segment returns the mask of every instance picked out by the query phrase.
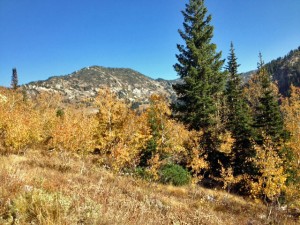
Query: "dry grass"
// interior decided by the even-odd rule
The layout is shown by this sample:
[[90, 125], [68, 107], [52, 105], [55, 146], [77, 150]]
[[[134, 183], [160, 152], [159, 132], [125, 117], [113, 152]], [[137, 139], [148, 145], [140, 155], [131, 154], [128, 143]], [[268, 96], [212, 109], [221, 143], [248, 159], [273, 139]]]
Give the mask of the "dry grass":
[[51, 224], [55, 225], [66, 224], [144, 224], [156, 224], [209, 224], [214, 225], [241, 224], [297, 224], [297, 222], [282, 212], [276, 211], [267, 219], [267, 208], [262, 205], [224, 192], [204, 189], [198, 186], [176, 187], [157, 184], [135, 179], [129, 176], [123, 176], [115, 175], [93, 163], [93, 156], [87, 156], [83, 159], [64, 152], [55, 152], [51, 153], [34, 150], [29, 150], [26, 155], [20, 156], [16, 155], [0, 156], [0, 224]]

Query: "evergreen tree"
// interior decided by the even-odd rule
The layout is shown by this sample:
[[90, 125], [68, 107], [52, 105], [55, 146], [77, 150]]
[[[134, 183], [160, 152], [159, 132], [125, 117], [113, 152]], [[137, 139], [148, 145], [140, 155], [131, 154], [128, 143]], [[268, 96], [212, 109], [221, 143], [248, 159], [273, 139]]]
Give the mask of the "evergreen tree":
[[[281, 193], [287, 178], [288, 158], [290, 154], [290, 149], [286, 148], [283, 144], [286, 139], [286, 133], [284, 129], [282, 116], [279, 105], [278, 92], [278, 88], [276, 84], [272, 82], [272, 78], [267, 71], [260, 52], [257, 73], [252, 76], [248, 83], [248, 91], [250, 94], [248, 97], [249, 102], [252, 104], [253, 126], [255, 145], [255, 156], [252, 161], [258, 170], [256, 175], [252, 173], [251, 182], [251, 190], [252, 194], [256, 192], [260, 195], [261, 198], [271, 201], [277, 200]], [[281, 188], [277, 186], [281, 184]], [[253, 100], [249, 99], [250, 96]]]
[[207, 158], [211, 166], [216, 172], [218, 169], [219, 161], [223, 154], [217, 150], [219, 144], [216, 136], [218, 135], [216, 131], [220, 112], [220, 106], [222, 101], [221, 97], [224, 90], [225, 75], [221, 71], [224, 61], [221, 60], [221, 52], [217, 53], [215, 44], [211, 43], [213, 35], [213, 26], [210, 25], [211, 19], [211, 15], [207, 15], [207, 9], [204, 4], [204, 0], [190, 0], [185, 9], [182, 13], [184, 17], [184, 30], [179, 30], [179, 34], [185, 42], [185, 45], [177, 45], [180, 54], [176, 55], [179, 62], [173, 66], [183, 82], [173, 86], [178, 96], [178, 103], [174, 106], [174, 110], [182, 121], [189, 125], [190, 129], [200, 130], [204, 131], [203, 147], [207, 152]]
[[272, 86], [272, 80], [264, 65], [261, 53], [259, 55], [258, 70], [257, 75], [259, 80], [259, 84], [261, 87], [262, 93], [258, 100], [258, 105], [256, 106], [254, 118], [254, 127], [256, 131], [256, 139], [257, 143], [262, 144], [262, 133], [271, 137], [273, 141], [277, 142], [283, 137], [284, 133], [283, 119], [280, 110], [277, 94]]
[[12, 71], [11, 87], [11, 88], [15, 90], [16, 90], [18, 86], [18, 80], [17, 69], [15, 68], [13, 68]]
[[176, 105], [175, 110], [182, 113], [180, 115], [185, 122], [189, 124], [191, 128], [198, 130], [201, 128], [205, 129], [210, 127], [214, 124], [213, 117], [217, 110], [217, 106], [215, 103], [215, 99], [223, 89], [223, 75], [220, 71], [224, 61], [220, 61], [221, 53], [216, 53], [216, 45], [210, 42], [213, 36], [213, 27], [209, 24], [211, 20], [211, 15], [207, 15], [207, 9], [204, 4], [204, 0], [190, 0], [189, 4], [186, 5], [186, 10], [182, 12], [184, 17], [184, 31], [179, 30], [180, 35], [185, 41], [187, 45], [177, 45], [180, 54], [176, 55], [178, 62], [174, 67], [179, 76], [183, 79], [184, 83], [175, 85], [174, 88], [178, 96], [180, 103]]
[[251, 122], [250, 110], [243, 96], [243, 92], [242, 81], [238, 73], [238, 69], [239, 65], [237, 62], [237, 58], [235, 54], [233, 43], [231, 43], [230, 52], [226, 69], [228, 71], [228, 75], [226, 89], [226, 96], [228, 111], [228, 121], [226, 127], [231, 132], [233, 137], [235, 141], [232, 151], [233, 163], [234, 175], [249, 174], [254, 173], [255, 169], [254, 170], [252, 163], [248, 159], [255, 156], [254, 151], [251, 142], [252, 135]]

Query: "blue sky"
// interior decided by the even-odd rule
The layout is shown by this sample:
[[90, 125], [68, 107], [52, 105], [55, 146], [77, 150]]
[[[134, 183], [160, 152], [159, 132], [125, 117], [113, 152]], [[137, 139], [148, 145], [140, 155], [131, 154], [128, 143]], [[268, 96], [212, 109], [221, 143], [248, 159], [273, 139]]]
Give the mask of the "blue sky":
[[[17, 67], [20, 84], [38, 80], [42, 80], [54, 75], [64, 75], [87, 66], [96, 65], [111, 67], [122, 67], [131, 68], [153, 78], [176, 79], [177, 75], [173, 68], [176, 61], [176, 44], [182, 42], [177, 30], [182, 27], [183, 18], [180, 11], [184, 9], [186, 0], [55, 0], [0, 0], [0, 85], [9, 86], [13, 67]], [[217, 44], [218, 50], [223, 52], [223, 58], [227, 58], [231, 40], [234, 44], [240, 65], [240, 72], [248, 71], [256, 68], [259, 50], [261, 51], [266, 62], [286, 54], [300, 45], [300, 0], [207, 0], [206, 5], [210, 14], [212, 14], [212, 24], [215, 28], [213, 42]]]

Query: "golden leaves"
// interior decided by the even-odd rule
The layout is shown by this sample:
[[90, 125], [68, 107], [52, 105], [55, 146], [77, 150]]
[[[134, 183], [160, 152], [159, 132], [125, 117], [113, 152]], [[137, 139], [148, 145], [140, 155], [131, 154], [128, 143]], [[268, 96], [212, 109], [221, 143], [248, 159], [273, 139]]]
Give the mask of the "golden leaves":
[[235, 142], [235, 140], [232, 136], [231, 132], [227, 131], [224, 133], [220, 134], [219, 139], [221, 143], [219, 148], [221, 152], [228, 154], [231, 153], [232, 148]]
[[281, 108], [283, 112], [284, 116], [285, 120], [284, 118], [285, 127], [290, 133], [290, 139], [288, 143], [287, 142], [288, 145], [292, 150], [296, 158], [295, 161], [299, 171], [300, 169], [300, 88], [296, 87], [292, 85], [291, 88], [291, 94], [290, 98], [287, 98], [283, 100]]
[[256, 153], [256, 157], [254, 161], [255, 164], [259, 170], [259, 176], [257, 176], [257, 182], [251, 182], [252, 195], [256, 197], [259, 196], [266, 196], [268, 199], [273, 201], [277, 199], [280, 195], [286, 188], [286, 183], [287, 176], [285, 173], [282, 160], [278, 154], [279, 149], [272, 141], [270, 137], [266, 136], [264, 138], [264, 144], [261, 146], [255, 146]]

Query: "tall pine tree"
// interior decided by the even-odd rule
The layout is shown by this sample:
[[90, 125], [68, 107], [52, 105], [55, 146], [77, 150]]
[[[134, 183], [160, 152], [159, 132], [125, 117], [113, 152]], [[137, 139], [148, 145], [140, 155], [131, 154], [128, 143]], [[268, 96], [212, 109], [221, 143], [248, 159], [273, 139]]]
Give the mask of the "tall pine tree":
[[224, 77], [221, 70], [224, 61], [220, 60], [222, 53], [216, 53], [216, 45], [210, 42], [213, 36], [213, 28], [210, 24], [211, 19], [211, 15], [207, 15], [207, 9], [204, 4], [204, 0], [190, 0], [186, 6], [186, 10], [182, 12], [184, 17], [184, 31], [178, 30], [186, 45], [177, 45], [180, 54], [176, 55], [179, 62], [173, 66], [180, 77], [185, 82], [175, 85], [174, 88], [178, 96], [179, 103], [175, 109], [180, 113], [182, 120], [189, 124], [191, 128], [198, 130], [202, 128], [205, 129], [209, 128], [216, 123], [213, 120], [217, 110], [217, 106], [215, 101], [219, 93], [223, 91]]
[[179, 30], [180, 35], [185, 42], [185, 45], [177, 45], [180, 54], [176, 55], [179, 62], [173, 66], [183, 82], [173, 86], [178, 96], [178, 103], [174, 106], [174, 110], [182, 121], [189, 125], [190, 129], [200, 130], [204, 130], [204, 138], [202, 142], [203, 147], [206, 151], [211, 168], [217, 169], [222, 154], [216, 150], [218, 147], [218, 142], [216, 139], [216, 133], [219, 115], [220, 113], [221, 97], [224, 90], [225, 76], [221, 70], [224, 62], [221, 58], [221, 52], [216, 52], [216, 45], [210, 42], [213, 36], [213, 28], [210, 24], [212, 18], [211, 15], [207, 15], [207, 8], [205, 7], [204, 0], [190, 0], [185, 9], [182, 13], [184, 17], [183, 30]]
[[283, 119], [280, 110], [277, 93], [274, 91], [274, 87], [272, 85], [272, 80], [270, 76], [265, 67], [262, 57], [261, 52], [259, 55], [258, 70], [257, 74], [259, 82], [258, 85], [260, 85], [262, 91], [261, 95], [258, 100], [258, 105], [256, 106], [254, 118], [254, 127], [256, 131], [256, 140], [260, 145], [262, 142], [262, 134], [267, 135], [271, 137], [273, 141], [277, 142], [283, 137], [284, 133]]
[[289, 149], [284, 146], [285, 136], [286, 133], [284, 129], [282, 115], [279, 106], [278, 89], [276, 84], [272, 82], [272, 78], [267, 71], [264, 64], [261, 53], [259, 55], [258, 70], [250, 79], [246, 88], [246, 94], [248, 91], [248, 100], [251, 104], [253, 120], [253, 129], [254, 133], [253, 138], [255, 142], [255, 156], [252, 161], [257, 170], [257, 174], [252, 174], [251, 182], [251, 193], [271, 201], [276, 200], [284, 187], [286, 181], [287, 175]]
[[246, 174], [250, 175], [256, 172], [253, 163], [249, 159], [255, 157], [255, 152], [253, 148], [251, 138], [252, 140], [252, 124], [250, 110], [243, 95], [243, 86], [241, 78], [238, 72], [239, 63], [238, 65], [234, 47], [232, 42], [231, 44], [226, 69], [228, 71], [228, 75], [226, 87], [226, 103], [228, 110], [228, 120], [226, 124], [226, 128], [231, 132], [233, 137], [235, 140], [232, 151], [232, 165], [234, 172], [234, 176]]

